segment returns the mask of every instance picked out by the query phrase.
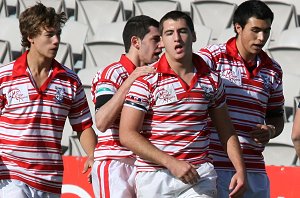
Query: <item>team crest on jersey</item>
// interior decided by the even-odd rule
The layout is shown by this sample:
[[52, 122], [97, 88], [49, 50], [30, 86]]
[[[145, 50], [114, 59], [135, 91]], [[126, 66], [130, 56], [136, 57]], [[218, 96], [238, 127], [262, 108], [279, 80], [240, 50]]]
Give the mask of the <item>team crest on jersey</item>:
[[270, 79], [266, 76], [264, 76], [262, 75], [263, 84], [263, 88], [266, 92], [270, 92], [269, 91], [271, 88], [272, 87]]
[[204, 92], [204, 96], [206, 100], [212, 100], [214, 95], [214, 91], [212, 87], [204, 86], [206, 85], [201, 85], [201, 87]]
[[6, 92], [6, 97], [9, 105], [10, 104], [17, 104], [27, 102], [29, 101], [28, 90], [26, 85], [20, 85], [18, 86], [9, 88], [7, 92], [5, 91], [3, 92]]
[[58, 103], [62, 103], [63, 102], [64, 90], [63, 88], [59, 87], [55, 87], [56, 91], [55, 97], [55, 101]]
[[159, 88], [157, 92], [156, 103], [156, 104], [160, 105], [167, 104], [174, 102], [177, 100], [177, 97], [174, 89], [172, 85], [168, 85], [170, 86], [164, 86]]

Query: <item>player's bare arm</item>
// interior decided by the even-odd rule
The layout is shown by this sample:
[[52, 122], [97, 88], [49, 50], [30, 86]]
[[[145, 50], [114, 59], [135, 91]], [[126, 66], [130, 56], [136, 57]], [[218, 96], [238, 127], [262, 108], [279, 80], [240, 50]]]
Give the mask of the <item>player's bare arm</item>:
[[137, 67], [129, 76], [124, 82], [118, 90], [112, 97], [111, 99], [110, 99], [96, 111], [95, 117], [96, 125], [97, 129], [101, 131], [101, 132], [105, 132], [111, 125], [120, 114], [120, 113], [122, 109], [125, 98], [126, 95], [135, 79], [136, 79], [141, 76], [147, 75], [155, 72], [155, 68], [148, 66], [144, 66], [140, 67]]
[[143, 136], [140, 133], [144, 117], [144, 112], [137, 110], [133, 108], [124, 106], [121, 116], [119, 136], [120, 136], [120, 140], [123, 145], [134, 152], [136, 154], [143, 158], [165, 167], [176, 177], [180, 179], [184, 183], [194, 184], [199, 180], [199, 176], [194, 166], [184, 161], [181, 161], [177, 159], [158, 149]]
[[219, 134], [219, 136], [225, 151], [226, 151], [231, 161], [235, 168], [236, 172], [231, 181], [228, 189], [232, 192], [228, 195], [231, 197], [237, 197], [243, 194], [246, 189], [246, 172], [245, 165], [243, 159], [239, 141], [235, 132], [233, 125], [229, 116], [226, 104], [218, 108], [210, 109], [209, 114]]
[[293, 124], [292, 133], [291, 137], [297, 154], [299, 159], [300, 157], [300, 110], [298, 109], [297, 109]]
[[[87, 155], [87, 159], [84, 165], [82, 173], [86, 173], [92, 166], [94, 162], [94, 150], [97, 143], [97, 140], [96, 135], [92, 127], [86, 129], [82, 132], [78, 132], [77, 135], [78, 138], [83, 149]], [[88, 176], [88, 182], [92, 183], [91, 182], [90, 175], [92, 173], [89, 173]]]

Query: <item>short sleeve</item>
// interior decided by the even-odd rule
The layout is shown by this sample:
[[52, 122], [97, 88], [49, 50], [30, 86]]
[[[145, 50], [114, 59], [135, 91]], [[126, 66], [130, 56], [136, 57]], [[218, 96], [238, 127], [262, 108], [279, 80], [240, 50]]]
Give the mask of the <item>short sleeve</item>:
[[141, 78], [140, 78], [136, 80], [135, 81], [131, 87], [126, 97], [124, 105], [130, 107], [134, 108], [138, 110], [146, 112], [149, 110], [151, 102], [151, 95], [150, 88], [148, 82]]

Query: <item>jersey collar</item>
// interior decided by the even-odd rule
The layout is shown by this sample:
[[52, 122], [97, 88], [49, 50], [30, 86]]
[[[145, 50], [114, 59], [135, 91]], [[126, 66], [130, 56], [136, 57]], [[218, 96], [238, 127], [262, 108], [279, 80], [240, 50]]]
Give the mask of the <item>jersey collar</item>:
[[[199, 76], [207, 75], [210, 71], [209, 67], [208, 66], [202, 58], [196, 54], [193, 53], [193, 55], [192, 59], [194, 66], [196, 69], [196, 74]], [[173, 75], [177, 75], [170, 66], [166, 58], [165, 54], [163, 54], [160, 59], [157, 63], [156, 65], [157, 69], [157, 72], [165, 74]]]
[[136, 67], [131, 61], [125, 54], [123, 54], [120, 59], [120, 63], [121, 63], [128, 73], [129, 74], [130, 74], [134, 71]]
[[[13, 66], [12, 77], [28, 76], [26, 70], [28, 66], [27, 61], [27, 55], [29, 51], [28, 50], [24, 53], [15, 61]], [[54, 76], [58, 74], [67, 71], [62, 67], [63, 66], [59, 63], [54, 59], [53, 58], [52, 67], [53, 71], [53, 75], [51, 76]]]
[[[228, 54], [232, 57], [241, 61], [243, 61], [241, 56], [239, 55], [238, 50], [236, 44], [236, 39], [234, 36], [233, 38], [229, 39], [226, 44], [226, 50]], [[262, 49], [258, 55], [259, 61], [260, 59], [260, 65], [259, 63], [258, 68], [267, 67], [272, 67], [273, 63], [270, 57], [269, 57]]]

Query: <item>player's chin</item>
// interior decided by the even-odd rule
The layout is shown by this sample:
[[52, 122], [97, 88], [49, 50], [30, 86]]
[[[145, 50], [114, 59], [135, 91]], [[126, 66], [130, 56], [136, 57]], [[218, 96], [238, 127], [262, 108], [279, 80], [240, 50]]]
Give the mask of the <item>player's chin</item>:
[[262, 50], [264, 46], [265, 45], [254, 45], [253, 48], [254, 51], [258, 52], [262, 51]]
[[57, 54], [57, 50], [50, 50], [48, 53], [48, 57], [51, 58], [55, 58]]

